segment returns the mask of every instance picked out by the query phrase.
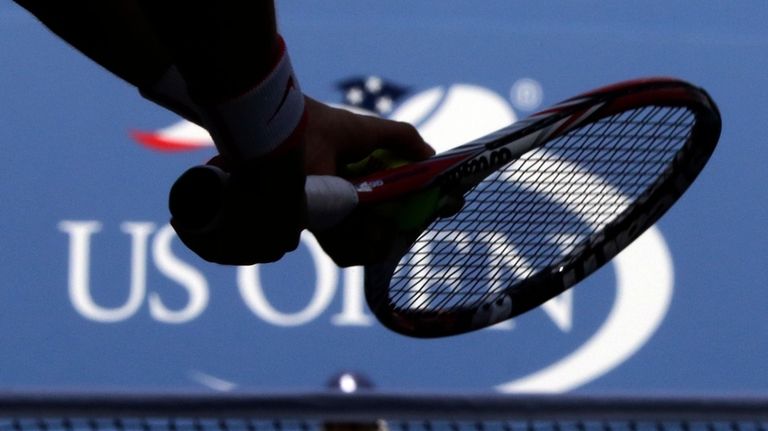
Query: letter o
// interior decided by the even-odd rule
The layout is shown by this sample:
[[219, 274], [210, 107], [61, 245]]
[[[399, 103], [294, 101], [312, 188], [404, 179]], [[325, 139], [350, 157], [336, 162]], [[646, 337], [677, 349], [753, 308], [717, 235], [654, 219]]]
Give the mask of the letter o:
[[238, 269], [238, 287], [241, 295], [247, 306], [258, 316], [267, 322], [277, 326], [290, 327], [303, 325], [315, 319], [327, 309], [335, 294], [338, 278], [338, 271], [336, 266], [330, 258], [325, 254], [315, 238], [309, 232], [303, 232], [301, 242], [308, 247], [313, 260], [316, 276], [316, 281], [313, 295], [309, 302], [302, 310], [291, 313], [284, 313], [274, 308], [264, 294], [259, 272], [259, 265], [243, 266]]

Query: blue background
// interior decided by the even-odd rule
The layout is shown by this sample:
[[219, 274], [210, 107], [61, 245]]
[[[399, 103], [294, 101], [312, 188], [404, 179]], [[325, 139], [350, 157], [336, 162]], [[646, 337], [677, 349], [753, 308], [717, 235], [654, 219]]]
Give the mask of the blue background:
[[[389, 332], [378, 325], [340, 328], [331, 322], [342, 306], [340, 287], [327, 310], [303, 326], [279, 327], [265, 322], [247, 308], [237, 290], [237, 269], [206, 265], [174, 242], [174, 253], [205, 276], [211, 295], [200, 316], [183, 324], [160, 323], [150, 315], [146, 299], [135, 314], [117, 323], [97, 323], [78, 314], [68, 296], [69, 236], [58, 227], [63, 220], [98, 220], [103, 229], [92, 237], [90, 275], [94, 301], [113, 308], [125, 302], [130, 280], [130, 237], [119, 229], [124, 221], [153, 222], [157, 230], [166, 223], [166, 189], [185, 168], [209, 158], [211, 151], [175, 154], [153, 152], [134, 142], [130, 130], [157, 130], [178, 121], [176, 116], [142, 99], [133, 88], [115, 78], [58, 39], [13, 2], [0, 0], [0, 142], [4, 151], [0, 185], [0, 389], [39, 388], [98, 390], [205, 390], [199, 375], [210, 375], [236, 384], [238, 389], [264, 391], [321, 389], [337, 371], [354, 370], [366, 374], [380, 388], [390, 390], [492, 390], [494, 386], [540, 369], [582, 345], [605, 319], [615, 294], [613, 268], [606, 267], [573, 293], [573, 328], [564, 332], [540, 309], [518, 319], [513, 330], [488, 331], [445, 340], [412, 340]], [[536, 79], [543, 89], [543, 106], [607, 83], [648, 75], [677, 76], [706, 88], [721, 108], [724, 127], [719, 147], [696, 184], [659, 224], [673, 257], [675, 272], [673, 302], [660, 328], [638, 352], [614, 369], [573, 390], [581, 392], [768, 394], [768, 278], [766, 270], [768, 152], [763, 131], [768, 108], [768, 1], [601, 2], [597, 1], [406, 1], [278, 2], [280, 25], [305, 92], [323, 101], [341, 102], [336, 82], [354, 76], [376, 74], [419, 91], [460, 82], [483, 86], [508, 99], [511, 85], [522, 77]], [[310, 298], [314, 275], [306, 247], [281, 262], [261, 269], [270, 303], [286, 312], [300, 310]], [[160, 294], [169, 308], [184, 306], [185, 292], [148, 262], [147, 290]], [[510, 103], [519, 117], [531, 113]]]

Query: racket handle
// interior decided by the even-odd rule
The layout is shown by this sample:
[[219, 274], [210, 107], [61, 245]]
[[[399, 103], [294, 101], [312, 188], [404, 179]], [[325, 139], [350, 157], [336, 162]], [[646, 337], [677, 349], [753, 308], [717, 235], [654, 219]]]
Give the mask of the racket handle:
[[[229, 174], [214, 165], [201, 165], [189, 169], [177, 179], [170, 191], [169, 203], [170, 211], [177, 224], [195, 231], [207, 231], [220, 221], [219, 208], [222, 203], [221, 199], [229, 179]], [[354, 185], [342, 178], [334, 176], [311, 176], [306, 177], [305, 189], [308, 215], [306, 228], [310, 230], [325, 230], [338, 224], [358, 205], [358, 195]]]
[[307, 229], [315, 231], [325, 230], [337, 225], [342, 222], [344, 218], [352, 212], [358, 204], [359, 200], [357, 191], [354, 185], [341, 177], [333, 176], [319, 176], [311, 175], [306, 178], [305, 189], [308, 218]]

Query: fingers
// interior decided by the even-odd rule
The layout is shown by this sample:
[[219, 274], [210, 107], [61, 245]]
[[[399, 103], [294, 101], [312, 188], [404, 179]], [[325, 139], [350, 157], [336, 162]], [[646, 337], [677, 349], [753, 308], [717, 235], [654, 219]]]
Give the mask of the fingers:
[[339, 267], [346, 267], [371, 264], [383, 261], [390, 253], [392, 239], [396, 237], [394, 228], [388, 224], [386, 220], [380, 220], [373, 214], [368, 213], [365, 208], [356, 211], [347, 218], [346, 222], [330, 229], [313, 233], [325, 252]]
[[307, 172], [317, 174], [334, 174], [333, 169], [339, 164], [344, 165], [360, 161], [378, 149], [385, 149], [405, 160], [418, 161], [431, 157], [435, 152], [422, 138], [416, 128], [407, 123], [394, 121], [373, 116], [356, 114], [342, 109], [334, 108], [307, 97], [306, 106], [308, 111], [307, 140]]
[[358, 116], [357, 120], [360, 124], [360, 130], [365, 134], [358, 139], [357, 147], [355, 154], [359, 159], [378, 149], [386, 149], [402, 158], [415, 161], [425, 160], [436, 153], [423, 139], [415, 127], [407, 123], [367, 116]]
[[368, 121], [377, 123], [374, 127], [377, 132], [370, 142], [372, 149], [387, 149], [397, 154], [402, 157], [418, 161], [431, 157], [435, 154], [435, 150], [426, 143], [413, 125], [407, 123], [375, 118], [369, 118]]

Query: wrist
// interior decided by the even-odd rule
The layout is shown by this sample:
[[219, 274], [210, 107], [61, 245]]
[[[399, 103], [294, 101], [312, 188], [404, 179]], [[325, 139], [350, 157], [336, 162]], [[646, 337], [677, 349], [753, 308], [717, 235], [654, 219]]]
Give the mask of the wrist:
[[175, 66], [171, 66], [153, 85], [139, 89], [142, 96], [206, 128], [211, 135], [220, 153], [234, 165], [249, 159], [286, 151], [285, 147], [299, 146], [303, 138], [302, 134], [306, 118], [304, 97], [295, 74], [283, 39], [278, 34], [276, 54], [271, 69], [262, 80], [241, 95], [219, 103], [202, 103], [190, 97], [185, 79]]
[[292, 67], [284, 41], [279, 37], [279, 57], [273, 68], [263, 80], [242, 95], [221, 103], [198, 107], [204, 124], [211, 134], [221, 154], [236, 162], [242, 161], [272, 153], [285, 144], [295, 145], [302, 126], [305, 113], [304, 97]]

